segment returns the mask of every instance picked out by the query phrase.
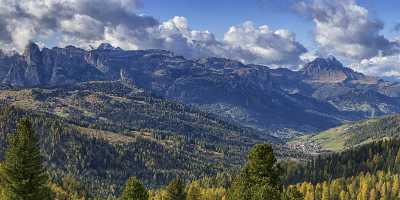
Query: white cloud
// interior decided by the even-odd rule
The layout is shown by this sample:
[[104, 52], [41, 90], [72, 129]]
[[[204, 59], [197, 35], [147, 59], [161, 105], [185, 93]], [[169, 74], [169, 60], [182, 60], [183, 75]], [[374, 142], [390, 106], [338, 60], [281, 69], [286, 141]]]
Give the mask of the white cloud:
[[0, 0], [0, 43], [3, 47], [12, 46], [21, 52], [30, 39], [46, 43], [46, 37], [57, 38], [58, 45], [74, 45], [84, 48], [97, 45], [102, 42], [107, 42], [125, 49], [143, 49], [156, 48], [165, 49], [190, 58], [197, 58], [214, 56], [219, 57], [225, 57], [251, 63], [288, 65], [296, 64], [301, 61], [299, 57], [307, 51], [301, 44], [296, 41], [294, 34], [287, 30], [270, 30], [267, 25], [256, 27], [251, 21], [230, 28], [222, 41], [217, 40], [213, 34], [207, 31], [192, 30], [186, 18], [178, 16], [164, 22], [160, 22], [152, 17], [137, 15], [137, 10], [143, 3], [139, 0]]
[[25, 45], [31, 40], [35, 40], [51, 33], [57, 33], [61, 34], [65, 41], [88, 41], [98, 40], [104, 37], [104, 30], [107, 28], [115, 28], [118, 26], [125, 26], [131, 29], [143, 29], [158, 25], [158, 21], [151, 17], [140, 16], [135, 13], [136, 9], [142, 4], [139, 0], [0, 0], [0, 39], [1, 43], [12, 46], [21, 51]]
[[75, 34], [79, 37], [90, 39], [100, 39], [104, 32], [104, 25], [99, 21], [91, 17], [86, 15], [76, 14], [70, 19], [66, 19], [60, 20], [60, 30], [65, 33], [71, 34]]
[[297, 9], [304, 14], [311, 16], [315, 24], [315, 40], [320, 46], [326, 49], [331, 50], [335, 53], [355, 59], [365, 59], [374, 57], [381, 53], [383, 55], [391, 55], [399, 52], [399, 43], [390, 41], [382, 35], [380, 33], [384, 26], [384, 25], [381, 21], [370, 18], [368, 10], [356, 4], [355, 0], [337, 0], [333, 1], [329, 0], [314, 0], [308, 3], [302, 2], [296, 5]]
[[292, 64], [300, 62], [300, 56], [307, 51], [302, 45], [295, 40], [295, 35], [287, 30], [282, 29], [274, 31], [265, 25], [256, 28], [252, 22], [246, 22], [241, 25], [231, 27], [224, 37], [224, 42], [229, 45], [234, 49], [236, 49], [237, 56], [243, 60], [251, 61], [257, 63], [280, 64]]
[[364, 59], [359, 62], [351, 64], [350, 67], [356, 70], [364, 73], [369, 75], [378, 76], [395, 76], [400, 77], [400, 53], [395, 55], [388, 56], [384, 56], [380, 55], [369, 59]]

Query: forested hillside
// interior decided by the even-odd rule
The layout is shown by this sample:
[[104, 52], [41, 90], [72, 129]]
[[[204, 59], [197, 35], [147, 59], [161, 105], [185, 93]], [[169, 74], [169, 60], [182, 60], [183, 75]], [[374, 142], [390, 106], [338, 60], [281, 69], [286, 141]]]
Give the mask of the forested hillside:
[[307, 135], [292, 139], [289, 143], [290, 146], [294, 148], [298, 148], [309, 153], [316, 153], [328, 151], [334, 152], [338, 152], [368, 143], [381, 140], [385, 138], [395, 138], [400, 136], [400, 115], [390, 115], [385, 117], [369, 119], [351, 123], [344, 124], [344, 125], [321, 132], [314, 135]]
[[315, 184], [308, 182], [300, 183], [290, 187], [295, 188], [303, 194], [305, 200], [327, 200], [331, 199], [338, 200], [378, 200], [382, 199], [387, 200], [396, 200], [400, 199], [400, 195], [399, 191], [400, 185], [400, 175], [381, 171], [374, 174], [361, 174], [353, 177], [345, 178], [340, 178]]
[[303, 194], [305, 200], [325, 200], [329, 199], [350, 200], [373, 200], [377, 199], [396, 200], [400, 198], [399, 190], [400, 186], [399, 180], [400, 176], [400, 139], [393, 139], [391, 140], [382, 140], [363, 145], [338, 153], [323, 154], [305, 163], [291, 162], [284, 162], [285, 172], [283, 178], [289, 186], [289, 188], [293, 188], [299, 191]]
[[[5, 90], [0, 92], [0, 98], [2, 102], [0, 117], [1, 152], [4, 152], [5, 144], [8, 135], [14, 131], [16, 119], [26, 116], [31, 116], [34, 129], [39, 135], [42, 149], [48, 167], [54, 181], [59, 182], [67, 175], [83, 183], [89, 193], [94, 193], [104, 196], [119, 192], [125, 179], [130, 176], [137, 176], [149, 187], [156, 187], [165, 184], [178, 175], [187, 180], [215, 174], [222, 171], [227, 171], [238, 168], [243, 162], [248, 149], [255, 144], [267, 142], [279, 143], [279, 140], [269, 137], [262, 137], [254, 130], [223, 121], [215, 116], [184, 105], [152, 96], [136, 89], [132, 89], [117, 82], [91, 82], [63, 88]], [[286, 157], [289, 151], [278, 145], [279, 157]]]
[[[198, 159], [200, 155], [188, 155], [186, 151], [171, 149], [156, 141], [146, 138], [125, 136], [133, 140], [123, 144], [110, 143], [108, 138], [101, 138], [101, 133], [89, 135], [78, 131], [79, 127], [67, 123], [60, 118], [37, 114], [30, 114], [14, 108], [6, 107], [1, 113], [1, 120], [10, 124], [1, 124], [3, 134], [14, 132], [15, 122], [13, 118], [29, 118], [32, 122], [32, 131], [36, 132], [40, 144], [38, 150], [42, 150], [45, 159], [44, 166], [49, 176], [50, 184], [45, 184], [51, 191], [50, 196], [58, 200], [67, 199], [115, 199], [117, 195], [124, 199], [129, 199], [140, 196], [140, 200], [221, 200], [225, 199], [232, 200], [262, 200], [269, 198], [273, 200], [330, 199], [381, 199], [394, 200], [399, 197], [400, 147], [400, 140], [383, 140], [364, 145], [339, 153], [324, 154], [305, 162], [284, 161], [278, 162], [270, 145], [256, 145], [249, 151], [246, 162], [239, 171], [234, 170], [229, 173], [217, 173], [218, 169]], [[29, 162], [28, 157], [10, 156], [10, 151], [19, 154], [26, 153], [30, 151], [16, 151], [12, 148], [15, 143], [15, 134], [2, 136], [10, 139], [7, 146], [6, 160], [0, 166], [0, 195], [8, 195], [12, 190], [7, 186], [10, 180], [4, 177], [10, 176], [6, 169], [13, 169], [12, 159], [19, 158], [25, 158]], [[160, 184], [160, 180], [165, 180], [164, 186], [159, 189], [148, 191], [142, 182], [148, 185]], [[18, 186], [22, 189], [31, 186], [22, 184]], [[203, 173], [204, 177], [199, 179], [196, 173]], [[216, 174], [208, 178], [206, 174]], [[142, 148], [149, 148], [145, 152]], [[156, 161], [149, 164], [149, 160]], [[126, 186], [122, 192], [122, 185]]]
[[293, 183], [305, 181], [314, 183], [339, 178], [346, 178], [356, 176], [361, 173], [369, 173], [373, 174], [379, 171], [390, 171], [394, 173], [400, 173], [400, 139], [394, 139], [392, 140], [382, 140], [350, 149], [340, 153], [329, 153], [313, 157], [311, 160], [304, 163], [289, 161], [285, 163], [286, 169], [285, 179], [287, 183]]

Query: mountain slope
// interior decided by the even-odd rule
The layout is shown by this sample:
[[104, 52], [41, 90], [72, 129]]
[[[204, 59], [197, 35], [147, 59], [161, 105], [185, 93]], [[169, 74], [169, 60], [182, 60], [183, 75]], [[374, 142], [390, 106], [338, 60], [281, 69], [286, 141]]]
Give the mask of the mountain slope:
[[324, 130], [339, 125], [344, 122], [360, 120], [367, 118], [400, 112], [400, 84], [381, 80], [376, 78], [363, 75], [343, 66], [336, 58], [319, 58], [308, 64], [301, 71], [293, 71], [286, 69], [271, 69], [265, 66], [245, 64], [232, 60], [220, 58], [211, 58], [196, 60], [189, 60], [164, 50], [149, 50], [127, 51], [104, 44], [97, 49], [88, 51], [71, 46], [63, 48], [39, 49], [37, 45], [32, 43], [26, 49], [23, 55], [0, 56], [0, 78], [1, 82], [11, 88], [54, 87], [62, 88], [74, 84], [91, 81], [120, 81], [125, 84], [168, 99], [191, 105], [206, 111], [218, 115], [226, 120], [257, 129], [267, 135], [272, 135], [284, 138], [289, 138], [295, 135]]
[[299, 72], [304, 75], [308, 81], [319, 83], [339, 83], [345, 81], [364, 79], [365, 77], [363, 74], [355, 72], [349, 68], [344, 67], [342, 63], [341, 63], [334, 57], [328, 57], [327, 59], [317, 58], [311, 62], [306, 64]]
[[298, 138], [293, 139], [290, 143], [291, 147], [297, 148], [300, 146], [307, 151], [316, 152], [331, 151], [338, 152], [371, 142], [389, 138], [396, 138], [400, 136], [400, 115], [393, 115], [380, 118], [375, 118], [347, 124], [334, 128], [330, 129], [314, 135], [303, 136]]
[[[218, 117], [178, 103], [149, 95], [137, 89], [128, 87], [119, 82], [103, 82], [82, 83], [58, 88], [45, 88], [11, 89], [0, 91], [0, 140], [1, 146], [0, 159], [4, 151], [6, 136], [15, 129], [15, 121], [19, 118], [27, 115], [32, 117], [35, 131], [39, 134], [46, 161], [46, 165], [52, 173], [52, 177], [56, 183], [65, 175], [73, 175], [84, 183], [90, 192], [99, 194], [104, 197], [119, 191], [127, 177], [136, 176], [145, 181], [148, 186], [155, 187], [165, 184], [178, 175], [186, 179], [190, 179], [213, 174], [221, 171], [234, 169], [242, 164], [248, 149], [253, 145], [259, 143], [280, 143], [276, 138], [262, 136], [257, 132], [253, 130], [222, 121]], [[281, 156], [286, 156], [287, 150], [276, 147]]]

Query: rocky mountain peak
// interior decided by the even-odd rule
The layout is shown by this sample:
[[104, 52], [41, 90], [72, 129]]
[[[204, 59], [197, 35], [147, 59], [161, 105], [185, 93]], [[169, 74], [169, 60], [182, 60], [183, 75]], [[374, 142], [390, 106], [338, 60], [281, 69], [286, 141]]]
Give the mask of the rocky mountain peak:
[[313, 82], [330, 83], [335, 83], [342, 82], [346, 80], [353, 80], [358, 79], [363, 77], [363, 75], [354, 71], [351, 69], [346, 67], [338, 60], [334, 56], [330, 56], [326, 58], [317, 58], [304, 66], [300, 71], [307, 79]]
[[33, 65], [37, 65], [40, 63], [41, 57], [41, 52], [39, 47], [36, 43], [30, 42], [26, 47], [23, 54], [28, 65], [32, 66]]
[[238, 61], [224, 58], [210, 57], [211, 58], [206, 58], [200, 59], [197, 61], [198, 63], [203, 65], [208, 68], [219, 69], [237, 69], [241, 68], [245, 66], [244, 64]]
[[101, 43], [97, 49], [98, 50], [106, 51], [121, 50], [118, 46], [117, 48], [112, 46], [111, 44], [107, 43], [102, 43], [102, 45]]
[[307, 63], [303, 69], [303, 71], [305, 71], [314, 69], [337, 70], [342, 70], [345, 68], [341, 62], [337, 60], [334, 56], [330, 56], [326, 58], [322, 58], [320, 57], [315, 59], [309, 63]]

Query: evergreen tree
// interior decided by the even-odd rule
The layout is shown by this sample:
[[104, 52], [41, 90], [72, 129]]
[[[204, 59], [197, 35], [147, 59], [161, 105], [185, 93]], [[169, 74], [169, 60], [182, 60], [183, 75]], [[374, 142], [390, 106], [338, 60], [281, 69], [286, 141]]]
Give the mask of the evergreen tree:
[[184, 184], [180, 178], [178, 178], [169, 183], [166, 189], [165, 200], [184, 200], [186, 199], [186, 195], [185, 191]]
[[147, 200], [149, 196], [148, 192], [143, 185], [138, 179], [134, 177], [130, 177], [127, 181], [125, 185], [125, 187], [120, 199], [123, 200]]
[[23, 119], [18, 122], [16, 133], [9, 138], [8, 148], [6, 150], [4, 162], [1, 169], [5, 196], [1, 199], [12, 200], [44, 200], [51, 199], [51, 193], [48, 184], [48, 179], [46, 175], [45, 170], [42, 164], [42, 156], [41, 156], [37, 138], [35, 135], [30, 122], [28, 119]]
[[273, 200], [281, 198], [282, 188], [279, 178], [280, 172], [281, 171], [278, 165], [271, 146], [264, 144], [260, 144], [253, 147], [249, 153], [247, 162], [240, 174], [233, 184], [228, 194], [228, 198], [232, 200], [256, 200], [269, 199]]

